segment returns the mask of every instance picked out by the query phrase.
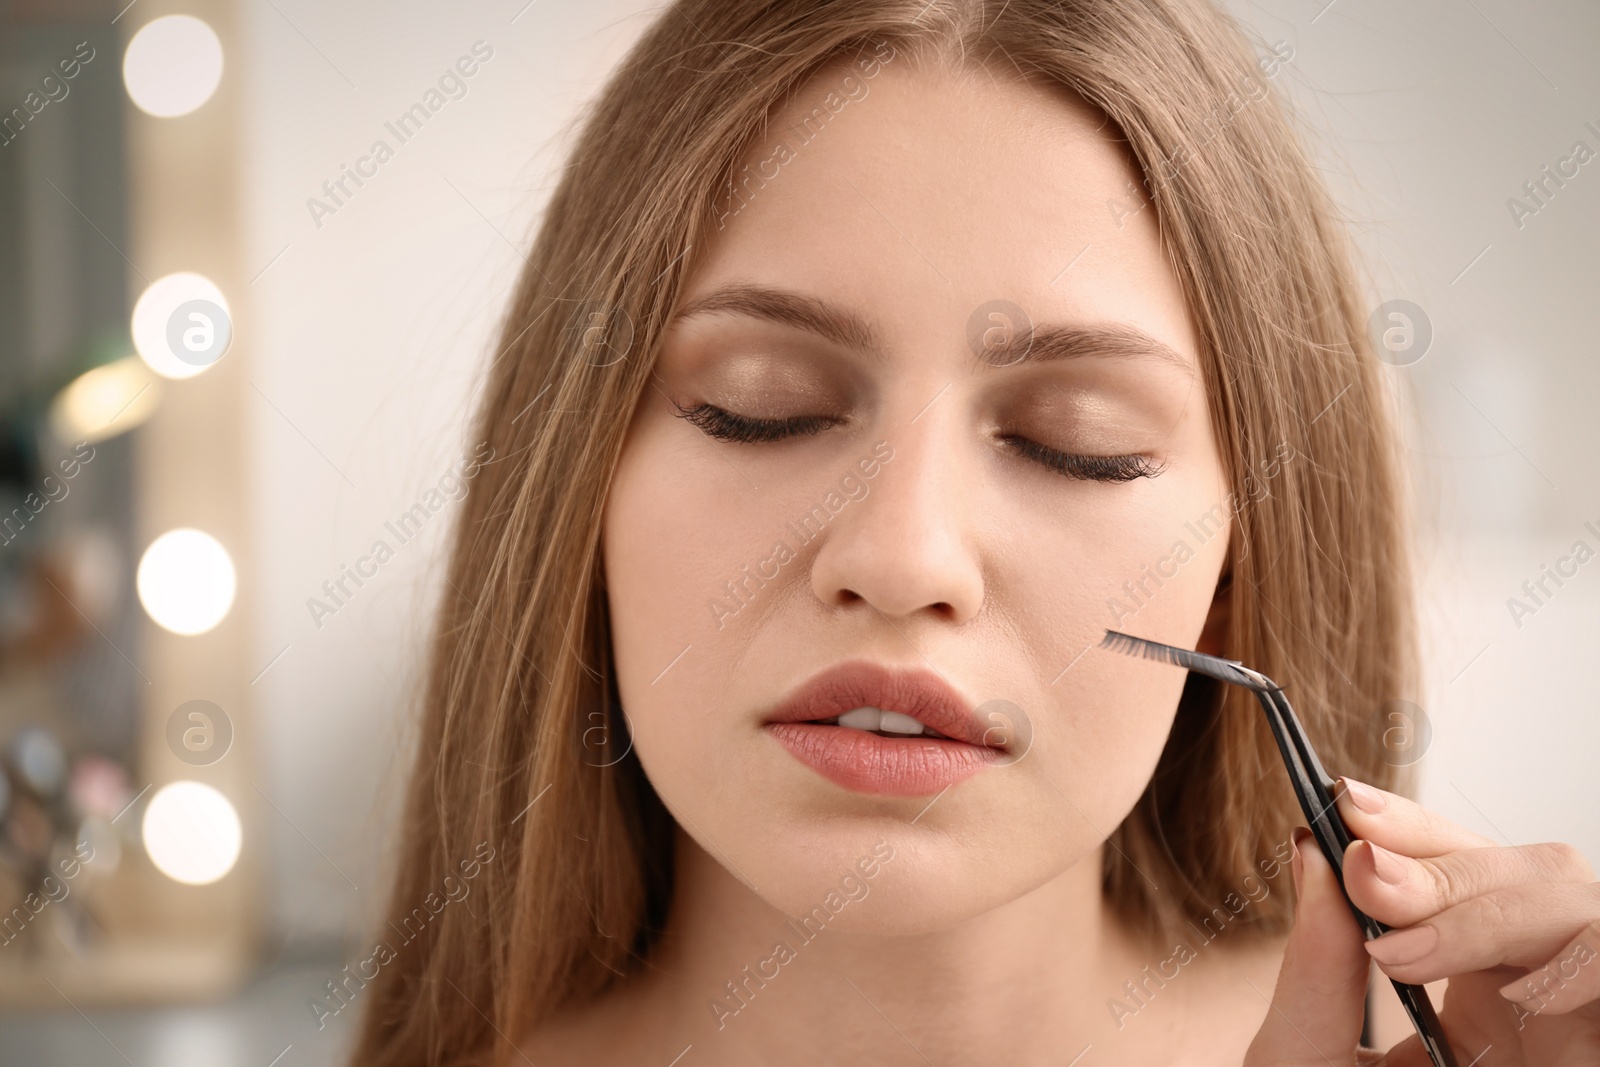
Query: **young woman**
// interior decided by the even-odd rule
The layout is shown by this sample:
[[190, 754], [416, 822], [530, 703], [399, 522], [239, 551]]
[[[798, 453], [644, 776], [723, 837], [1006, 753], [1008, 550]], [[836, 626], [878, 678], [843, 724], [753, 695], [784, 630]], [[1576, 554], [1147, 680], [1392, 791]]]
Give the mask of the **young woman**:
[[[488, 378], [474, 439], [494, 449], [465, 504], [433, 651], [390, 920], [360, 970], [367, 1013], [356, 1064], [1330, 1064], [1427, 1062], [1413, 1035], [1382, 1058], [1359, 1048], [1370, 961], [1407, 983], [1450, 979], [1441, 1019], [1462, 1063], [1575, 1067], [1600, 1057], [1600, 893], [1581, 855], [1557, 843], [1504, 848], [1412, 804], [1380, 742], [1388, 702], [1417, 698], [1403, 497], [1384, 376], [1368, 342], [1343, 230], [1270, 89], [1293, 48], [1253, 48], [1206, 0], [692, 0], [669, 6], [619, 69], [588, 118], [539, 232]], [[1366, 944], [1318, 848], [1295, 846], [1299, 814], [1262, 714], [1246, 693], [1095, 647], [1107, 627], [1240, 660], [1284, 683], [1331, 772], [1349, 776], [1338, 809], [1359, 838], [1344, 859], [1351, 899], [1397, 932]]]

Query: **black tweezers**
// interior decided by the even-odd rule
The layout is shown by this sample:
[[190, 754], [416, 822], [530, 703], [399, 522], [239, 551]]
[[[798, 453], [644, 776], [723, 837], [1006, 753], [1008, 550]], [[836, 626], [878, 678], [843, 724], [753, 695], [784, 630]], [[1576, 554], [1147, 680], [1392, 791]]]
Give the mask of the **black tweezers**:
[[[1181, 666], [1215, 679], [1253, 690], [1264, 709], [1307, 823], [1336, 876], [1345, 899], [1369, 940], [1387, 932], [1391, 927], [1365, 914], [1352, 903], [1344, 889], [1343, 853], [1354, 838], [1338, 813], [1333, 792], [1337, 782], [1326, 773], [1282, 689], [1261, 673], [1234, 661], [1156, 642], [1108, 629], [1099, 646]], [[1425, 988], [1390, 979], [1435, 1067], [1459, 1067]]]

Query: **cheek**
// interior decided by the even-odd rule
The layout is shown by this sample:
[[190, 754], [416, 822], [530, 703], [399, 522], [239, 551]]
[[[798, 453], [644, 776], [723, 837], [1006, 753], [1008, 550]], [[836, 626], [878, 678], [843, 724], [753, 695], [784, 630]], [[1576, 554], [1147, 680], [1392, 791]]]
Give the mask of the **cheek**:
[[1116, 630], [1182, 647], [1195, 648], [1211, 607], [1230, 536], [1230, 508], [1220, 474], [1214, 466], [1169, 469], [1162, 477], [1109, 492], [1080, 495], [1073, 509], [1053, 514], [1018, 514], [1006, 565], [990, 579], [988, 593], [1002, 609], [1012, 638], [1034, 663], [1049, 721], [1037, 731], [1041, 764], [1060, 772], [1055, 784], [1093, 823], [1108, 831], [1137, 799], [1163, 750], [1187, 676], [1182, 669], [1098, 648], [1106, 630]]
[[1036, 544], [1029, 554], [1041, 562], [1014, 575], [1016, 587], [1007, 598], [1029, 617], [1024, 632], [1046, 641], [1050, 653], [1073, 656], [1086, 647], [1098, 644], [1107, 628], [1183, 647], [1194, 647], [1212, 603], [1230, 537], [1229, 509], [1216, 497], [1188, 490], [1167, 494], [1143, 507], [1076, 515], [1069, 524], [1048, 526], [1051, 544]]
[[870, 456], [870, 446], [843, 445], [837, 456], [798, 451], [788, 456], [760, 456], [689, 434], [660, 398], [650, 398], [630, 431], [609, 492], [603, 524], [603, 556], [619, 685], [634, 685], [638, 711], [647, 715], [669, 692], [703, 707], [742, 685], [745, 694], [776, 695], [737, 676], [751, 645], [767, 631], [792, 626], [797, 603], [810, 596], [810, 567], [818, 542], [811, 539], [844, 508], [859, 509], [874, 490], [871, 481], [853, 476], [860, 456]]
[[[675, 811], [709, 802], [716, 787], [703, 775], [707, 762], [728, 757], [729, 745], [706, 743], [727, 731], [726, 696], [734, 676], [741, 637], [778, 590], [774, 581], [762, 588], [747, 577], [770, 550], [773, 505], [729, 468], [709, 472], [703, 467], [711, 446], [688, 440], [705, 454], [685, 453], [665, 419], [652, 412], [642, 416], [623, 453], [609, 492], [603, 526], [603, 557], [617, 685], [640, 758], [659, 793]], [[794, 568], [786, 568], [779, 580], [791, 579]]]
[[[713, 445], [681, 440], [658, 411], [643, 412], [624, 449], [608, 498], [604, 523], [604, 562], [616, 646], [632, 673], [661, 671], [691, 642], [698, 648], [719, 633], [718, 616], [711, 605], [728, 597], [727, 584], [743, 577], [742, 566], [752, 560], [751, 546], [760, 531], [760, 496], [730, 468], [731, 480], [702, 469]], [[684, 444], [699, 444], [705, 455], [697, 455]]]
[[[1208, 429], [1201, 425], [1184, 428], [1184, 442], [1161, 475], [1093, 492], [1061, 494], [1059, 507], [1031, 505], [1010, 523], [1015, 532], [1010, 554], [1019, 562], [1008, 571], [1011, 588], [1000, 591], [1002, 601], [1016, 605], [1028, 616], [1017, 620], [1018, 633], [1049, 640], [1040, 653], [1074, 655], [1098, 643], [1107, 628], [1183, 647], [1194, 647], [1210, 608], [1231, 535], [1233, 505]], [[1136, 673], [1151, 674], [1153, 665]]]

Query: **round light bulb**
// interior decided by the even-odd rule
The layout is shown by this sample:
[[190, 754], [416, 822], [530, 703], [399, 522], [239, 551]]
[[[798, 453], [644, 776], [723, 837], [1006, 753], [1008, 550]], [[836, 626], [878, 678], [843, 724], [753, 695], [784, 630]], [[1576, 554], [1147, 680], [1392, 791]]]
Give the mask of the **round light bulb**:
[[142, 823], [142, 839], [147, 853], [155, 866], [172, 880], [191, 885], [204, 885], [218, 881], [234, 867], [241, 852], [242, 830], [237, 812], [227, 797], [211, 786], [195, 781], [177, 781], [164, 786], [153, 795], [147, 806]]
[[157, 407], [160, 396], [160, 379], [154, 377], [145, 363], [132, 355], [91, 369], [71, 382], [52, 402], [49, 415], [51, 430], [60, 441], [94, 443], [132, 429], [147, 420]]
[[200, 530], [180, 527], [156, 538], [144, 552], [137, 569], [136, 586], [140, 601], [151, 618], [165, 629], [181, 635], [195, 635], [209, 631], [227, 615], [234, 598], [236, 587], [235, 569], [227, 551], [216, 539]]
[[205, 276], [189, 272], [177, 272], [163, 277], [150, 284], [139, 297], [132, 314], [131, 331], [136, 351], [151, 369], [166, 378], [185, 379], [201, 373], [224, 355], [232, 340], [231, 312], [221, 290]]
[[176, 117], [190, 113], [206, 103], [218, 87], [223, 71], [223, 50], [217, 35], [205, 21], [189, 15], [169, 15], [152, 20], [133, 35], [125, 52], [123, 67], [124, 84], [131, 99], [142, 111], [157, 117]]

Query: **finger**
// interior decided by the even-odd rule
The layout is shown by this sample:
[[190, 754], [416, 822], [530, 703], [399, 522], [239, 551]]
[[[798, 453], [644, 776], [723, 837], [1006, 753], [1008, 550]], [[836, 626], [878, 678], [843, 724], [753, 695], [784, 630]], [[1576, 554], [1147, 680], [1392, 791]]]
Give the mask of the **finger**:
[[1459, 850], [1495, 846], [1497, 842], [1467, 829], [1409, 799], [1348, 778], [1340, 778], [1337, 783], [1336, 801], [1339, 813], [1354, 836], [1375, 842], [1391, 850], [1411, 857], [1432, 857]]
[[1442, 911], [1424, 923], [1392, 931], [1365, 943], [1366, 950], [1390, 978], [1415, 984], [1498, 966], [1540, 967], [1553, 958], [1581, 929], [1600, 919], [1600, 883], [1557, 883], [1518, 886], [1478, 896]]
[[1391, 851], [1371, 841], [1355, 840], [1346, 850], [1344, 858], [1344, 885], [1353, 903], [1367, 914], [1391, 926], [1410, 926], [1474, 897], [1517, 886], [1563, 882], [1586, 883], [1595, 880], [1580, 850], [1560, 841], [1509, 847], [1472, 848], [1431, 857], [1415, 858]]
[[[1467, 1067], [1499, 1067], [1509, 1061], [1487, 1054], [1492, 1050], [1516, 1049], [1520, 1043], [1516, 1028], [1518, 1008], [1508, 1003], [1505, 1010], [1498, 1010], [1493, 1000], [1497, 984], [1504, 980], [1492, 977], [1496, 972], [1477, 972], [1452, 978], [1443, 992], [1442, 1006], [1433, 998], [1445, 1040], [1454, 1054], [1456, 1062]], [[1418, 1034], [1413, 1032], [1389, 1050], [1382, 1067], [1434, 1067], [1435, 1062]], [[1519, 1063], [1551, 1065], [1526, 1058]]]
[[1343, 896], [1333, 871], [1306, 830], [1296, 830], [1296, 902], [1294, 922], [1267, 1015], [1245, 1058], [1244, 1067], [1322, 1067], [1352, 1064], [1360, 1036], [1369, 963], [1361, 947], [1363, 935]]
[[1570, 941], [1544, 966], [1500, 989], [1501, 995], [1528, 1014], [1562, 1014], [1589, 1003], [1600, 1001], [1600, 922], [1592, 922]]

